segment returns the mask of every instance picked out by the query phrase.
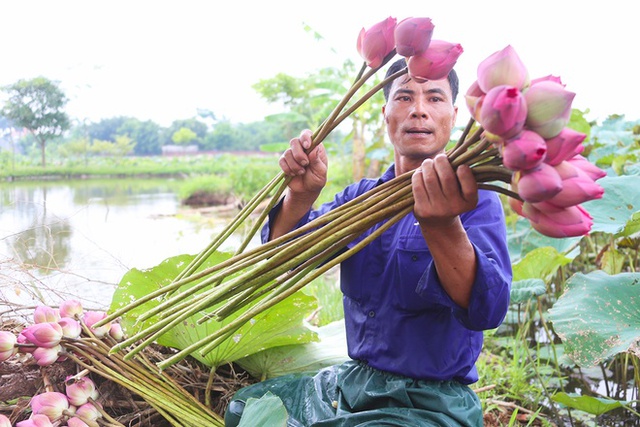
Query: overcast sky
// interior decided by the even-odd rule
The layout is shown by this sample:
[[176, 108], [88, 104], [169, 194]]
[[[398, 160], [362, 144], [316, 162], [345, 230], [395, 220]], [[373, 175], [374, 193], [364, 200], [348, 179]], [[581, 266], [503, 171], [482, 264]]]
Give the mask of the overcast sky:
[[[74, 119], [93, 121], [123, 115], [152, 120], [166, 127], [174, 120], [194, 117], [200, 107], [235, 122], [259, 121], [267, 114], [281, 111], [281, 106], [266, 105], [250, 87], [259, 80], [283, 72], [300, 77], [327, 66], [340, 67], [347, 57], [361, 63], [355, 47], [359, 30], [391, 16], [400, 20], [410, 16], [430, 17], [435, 25], [434, 38], [460, 43], [465, 50], [457, 64], [463, 94], [474, 79], [478, 63], [492, 53], [511, 44], [527, 66], [532, 78], [551, 74], [560, 76], [568, 89], [576, 93], [573, 107], [592, 110], [587, 117], [599, 121], [614, 113], [625, 114], [630, 121], [640, 119], [640, 90], [637, 61], [640, 39], [637, 22], [640, 9], [636, 2], [613, 0], [605, 2], [586, 2], [578, 0], [540, 0], [527, 2], [512, 0], [422, 0], [413, 2], [334, 0], [312, 1], [216, 0], [145, 1], [141, 0], [83, 1], [22, 1], [2, 2], [0, 86], [39, 76], [58, 81], [70, 99], [67, 110]], [[306, 23], [325, 39], [319, 42], [303, 29]], [[461, 101], [459, 124], [469, 118]]]

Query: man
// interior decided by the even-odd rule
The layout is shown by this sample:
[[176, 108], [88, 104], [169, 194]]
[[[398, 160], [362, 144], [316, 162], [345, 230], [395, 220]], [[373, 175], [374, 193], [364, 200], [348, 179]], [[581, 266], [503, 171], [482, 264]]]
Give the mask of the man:
[[[289, 426], [482, 426], [482, 411], [478, 396], [467, 386], [477, 380], [476, 361], [482, 346], [483, 330], [495, 328], [504, 320], [509, 300], [511, 269], [507, 248], [503, 209], [496, 192], [480, 191], [470, 169], [464, 165], [454, 171], [444, 152], [456, 120], [457, 75], [452, 70], [447, 79], [418, 83], [404, 74], [385, 87], [386, 104], [382, 111], [394, 152], [394, 163], [378, 180], [366, 179], [349, 186], [332, 201], [315, 211], [311, 209], [326, 182], [327, 157], [321, 144], [306, 154], [311, 142], [308, 130], [293, 140], [279, 161], [282, 171], [292, 178], [286, 195], [270, 214], [269, 223], [263, 231], [263, 239], [276, 238], [399, 174], [413, 170], [412, 190], [415, 201], [414, 210], [362, 250], [342, 263], [340, 269], [349, 356], [354, 360], [326, 369], [313, 377], [287, 377], [270, 380], [239, 391], [230, 405], [226, 418], [227, 426], [234, 426], [247, 398], [261, 396], [268, 391], [281, 396], [290, 415]], [[387, 76], [406, 66], [402, 58], [389, 68]]]

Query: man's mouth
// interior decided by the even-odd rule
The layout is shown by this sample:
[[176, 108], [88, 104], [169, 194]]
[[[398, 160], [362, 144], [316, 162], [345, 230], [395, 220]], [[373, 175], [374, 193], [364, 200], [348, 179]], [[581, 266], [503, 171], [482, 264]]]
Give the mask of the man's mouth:
[[426, 128], [410, 128], [406, 130], [406, 133], [413, 134], [418, 134], [429, 135], [433, 133], [432, 131]]

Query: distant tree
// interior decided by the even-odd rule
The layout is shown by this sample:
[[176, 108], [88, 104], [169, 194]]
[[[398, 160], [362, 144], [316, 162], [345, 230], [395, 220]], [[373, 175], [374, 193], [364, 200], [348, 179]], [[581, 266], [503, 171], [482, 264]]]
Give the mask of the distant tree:
[[66, 96], [59, 88], [57, 84], [43, 77], [38, 77], [30, 80], [21, 80], [2, 89], [10, 96], [2, 110], [2, 114], [13, 121], [15, 125], [26, 129], [33, 134], [41, 150], [41, 161], [42, 167], [46, 167], [46, 159], [45, 148], [48, 141], [59, 136], [70, 127], [69, 117], [63, 110], [68, 100]]
[[195, 136], [188, 142], [201, 146], [209, 130], [207, 124], [195, 118], [190, 119], [176, 120], [165, 130], [165, 140], [163, 141], [163, 145], [170, 144], [173, 142], [173, 136], [182, 129], [186, 129], [192, 131]]
[[198, 136], [195, 132], [188, 128], [183, 127], [173, 133], [172, 138], [171, 138], [174, 143], [178, 145], [185, 145], [185, 146], [190, 144], [198, 138]]
[[134, 141], [135, 141], [134, 154], [139, 155], [153, 155], [161, 153], [162, 142], [161, 138], [162, 128], [156, 123], [152, 121], [144, 121], [144, 122], [134, 118], [129, 118], [118, 130], [119, 134], [130, 137]]
[[88, 136], [91, 140], [98, 140], [115, 142], [117, 136], [121, 134], [120, 128], [126, 123], [131, 120], [137, 120], [133, 118], [124, 116], [112, 117], [114, 118], [103, 119], [98, 122], [86, 125]]

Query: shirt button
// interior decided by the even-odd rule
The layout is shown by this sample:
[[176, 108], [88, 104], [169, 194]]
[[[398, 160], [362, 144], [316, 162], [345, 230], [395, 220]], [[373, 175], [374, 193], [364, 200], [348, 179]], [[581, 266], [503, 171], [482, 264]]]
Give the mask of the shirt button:
[[369, 311], [368, 316], [371, 318], [375, 317], [375, 311], [371, 310], [373, 311]]
[[417, 261], [418, 260], [418, 256], [417, 255], [414, 255], [410, 258], [414, 261]]

